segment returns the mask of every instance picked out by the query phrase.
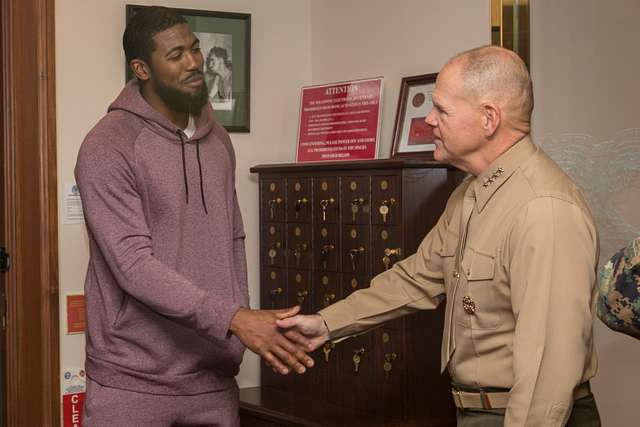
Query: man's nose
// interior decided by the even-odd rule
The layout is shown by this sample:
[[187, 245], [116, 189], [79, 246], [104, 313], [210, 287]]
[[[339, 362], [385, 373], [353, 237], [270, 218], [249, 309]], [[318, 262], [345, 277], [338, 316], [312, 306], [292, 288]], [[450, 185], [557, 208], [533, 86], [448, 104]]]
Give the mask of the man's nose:
[[425, 118], [425, 122], [428, 124], [433, 127], [436, 127], [437, 123], [435, 119], [435, 116], [433, 107]]
[[200, 52], [189, 52], [187, 55], [187, 66], [189, 70], [201, 69], [203, 65], [203, 61], [202, 56]]

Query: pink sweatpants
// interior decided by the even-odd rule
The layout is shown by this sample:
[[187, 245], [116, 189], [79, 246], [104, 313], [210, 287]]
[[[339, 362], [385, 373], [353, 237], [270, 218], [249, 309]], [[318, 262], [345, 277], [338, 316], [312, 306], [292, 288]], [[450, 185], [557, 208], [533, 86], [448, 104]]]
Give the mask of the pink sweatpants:
[[240, 427], [238, 408], [239, 400], [237, 386], [226, 390], [187, 396], [156, 395], [136, 392], [103, 386], [87, 378], [87, 391], [82, 422], [83, 427], [182, 427], [193, 426]]

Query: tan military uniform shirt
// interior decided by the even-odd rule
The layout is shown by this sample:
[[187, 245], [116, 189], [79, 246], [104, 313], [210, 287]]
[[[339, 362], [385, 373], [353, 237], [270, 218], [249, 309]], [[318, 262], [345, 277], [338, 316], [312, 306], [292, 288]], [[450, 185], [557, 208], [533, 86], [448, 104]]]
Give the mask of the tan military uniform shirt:
[[433, 309], [447, 297], [442, 350], [442, 369], [447, 367], [454, 382], [473, 387], [498, 387], [511, 389], [504, 426], [560, 426], [567, 422], [572, 406], [574, 388], [592, 377], [596, 370], [592, 331], [594, 318], [596, 268], [598, 256], [598, 236], [591, 214], [579, 190], [552, 160], [526, 137], [498, 158], [479, 177], [468, 177], [451, 195], [444, 213], [414, 254], [373, 279], [370, 288], [359, 291], [320, 312], [330, 330], [332, 339], [353, 335], [380, 323], [422, 309]]

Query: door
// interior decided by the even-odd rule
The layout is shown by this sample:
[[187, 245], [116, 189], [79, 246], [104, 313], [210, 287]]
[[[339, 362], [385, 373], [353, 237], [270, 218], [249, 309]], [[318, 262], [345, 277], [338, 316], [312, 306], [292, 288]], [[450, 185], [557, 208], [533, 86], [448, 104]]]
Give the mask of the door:
[[[0, 264], [0, 427], [4, 427], [6, 414], [5, 369], [5, 344], [6, 314], [5, 281], [4, 277], [6, 273]], [[0, 139], [0, 258], [6, 256], [5, 235], [4, 231], [5, 217], [5, 203], [4, 190], [5, 186], [4, 135], [4, 120], [0, 120], [0, 135], [2, 135], [2, 139]], [[2, 105], [4, 111], [4, 90], [0, 90], [0, 105]], [[0, 67], [0, 81], [4, 82], [4, 67]], [[4, 26], [3, 11], [0, 7], [0, 25]], [[4, 58], [3, 51], [3, 43], [0, 43], [0, 58]], [[4, 33], [3, 27], [0, 27], [0, 33]]]
[[0, 224], [0, 242], [11, 256], [10, 270], [0, 274], [0, 280], [4, 293], [5, 321], [0, 340], [2, 411], [0, 421], [2, 426], [59, 426], [60, 420], [58, 306], [58, 282], [55, 119], [54, 28], [54, 0], [2, 0], [0, 8], [1, 59], [0, 114], [1, 147]]

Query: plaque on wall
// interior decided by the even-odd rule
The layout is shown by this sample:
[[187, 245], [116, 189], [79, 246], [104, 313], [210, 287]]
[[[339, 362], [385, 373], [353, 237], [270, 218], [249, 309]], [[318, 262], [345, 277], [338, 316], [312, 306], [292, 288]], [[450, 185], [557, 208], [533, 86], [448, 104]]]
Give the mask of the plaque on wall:
[[373, 79], [358, 80], [314, 86], [303, 87], [301, 93], [301, 103], [296, 162], [306, 162], [354, 160], [370, 160], [376, 158], [379, 137], [383, 79], [378, 77]]

